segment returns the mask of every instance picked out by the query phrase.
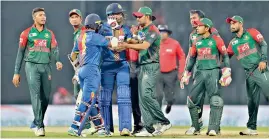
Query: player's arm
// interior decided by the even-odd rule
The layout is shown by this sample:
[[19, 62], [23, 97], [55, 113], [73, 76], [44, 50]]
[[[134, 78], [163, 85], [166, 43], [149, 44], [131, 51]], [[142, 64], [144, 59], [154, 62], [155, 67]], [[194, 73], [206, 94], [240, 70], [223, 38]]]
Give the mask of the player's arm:
[[148, 49], [157, 38], [158, 36], [157, 32], [151, 31], [150, 32], [149, 31], [145, 37], [145, 41], [144, 39], [143, 43], [137, 44], [126, 44], [126, 47], [132, 49], [139, 50], [143, 50]]
[[261, 48], [261, 59], [262, 61], [267, 63], [267, 49], [268, 47], [266, 41], [264, 39], [263, 35], [257, 30], [253, 28], [249, 29], [248, 30], [248, 31], [256, 42], [258, 43]]
[[220, 53], [222, 56], [223, 61], [224, 63], [224, 67], [230, 68], [230, 63], [229, 58], [226, 47], [223, 40], [220, 36], [214, 36], [214, 38], [216, 42], [217, 48]]
[[227, 50], [227, 51], [229, 58], [232, 58], [234, 54], [234, 53], [232, 49], [232, 43], [233, 39], [229, 44]]
[[74, 61], [76, 60], [79, 53], [78, 44], [78, 38], [75, 42], [75, 44], [72, 50], [71, 56], [71, 60]]
[[185, 54], [180, 44], [177, 42], [176, 45], [176, 51], [177, 57], [179, 61], [178, 76], [180, 79], [184, 71], [185, 67]]
[[28, 37], [28, 33], [27, 31], [23, 31], [20, 36], [19, 46], [16, 59], [15, 65], [15, 69], [14, 74], [19, 74], [20, 72], [21, 67], [23, 58], [24, 56], [25, 50], [27, 45]]
[[59, 50], [57, 40], [56, 42], [56, 38], [53, 32], [51, 31], [50, 30], [51, 36], [51, 53], [52, 55], [55, 59], [55, 63], [60, 62]]
[[190, 48], [189, 55], [189, 60], [186, 66], [186, 70], [189, 72], [191, 72], [191, 71], [193, 67], [196, 62], [197, 53], [196, 48], [197, 47], [193, 44]]

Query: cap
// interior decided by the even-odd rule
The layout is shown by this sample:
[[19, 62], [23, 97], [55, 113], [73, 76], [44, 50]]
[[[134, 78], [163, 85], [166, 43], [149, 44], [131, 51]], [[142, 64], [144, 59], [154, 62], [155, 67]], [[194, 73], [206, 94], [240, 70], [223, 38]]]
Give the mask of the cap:
[[211, 20], [207, 18], [203, 18], [198, 21], [194, 21], [194, 24], [198, 26], [204, 26], [202, 25], [209, 27], [209, 28], [213, 27], [213, 24]]
[[156, 17], [152, 15], [152, 10], [148, 7], [144, 6], [146, 7], [139, 7], [141, 8], [137, 11], [139, 12], [133, 12], [133, 16], [137, 17], [141, 17], [145, 15], [147, 15], [152, 16], [152, 20], [153, 22], [156, 18]]
[[226, 20], [226, 22], [230, 24], [231, 21], [243, 23], [243, 18], [240, 16], [236, 15], [232, 17], [228, 17]]
[[69, 18], [72, 14], [76, 14], [82, 17], [82, 15], [81, 11], [77, 9], [74, 9], [69, 12]]
[[166, 25], [158, 25], [158, 28], [160, 32], [168, 32], [168, 34], [172, 34], [172, 31], [168, 29], [168, 26]]

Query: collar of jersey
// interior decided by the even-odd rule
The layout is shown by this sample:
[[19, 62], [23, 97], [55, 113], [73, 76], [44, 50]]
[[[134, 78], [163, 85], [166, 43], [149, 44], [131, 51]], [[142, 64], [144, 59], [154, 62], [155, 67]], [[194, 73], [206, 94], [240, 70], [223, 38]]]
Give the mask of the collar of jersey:
[[235, 32], [235, 34], [234, 34], [236, 38], [242, 38], [243, 35], [244, 37], [244, 35], [247, 31], [244, 29], [242, 34], [241, 37], [238, 37]]
[[[39, 31], [41, 32], [47, 29], [45, 25], [44, 26], [42, 31]], [[33, 28], [38, 31], [35, 26], [35, 24], [33, 24], [32, 27]]]

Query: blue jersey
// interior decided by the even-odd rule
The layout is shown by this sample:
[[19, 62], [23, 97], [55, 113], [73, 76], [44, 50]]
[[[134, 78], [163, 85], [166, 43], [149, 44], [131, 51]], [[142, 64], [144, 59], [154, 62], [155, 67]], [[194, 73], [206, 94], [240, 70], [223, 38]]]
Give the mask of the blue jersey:
[[[125, 61], [126, 59], [126, 51], [116, 52], [106, 48], [107, 49], [104, 49], [102, 57], [104, 57], [101, 59], [105, 62], [108, 61], [112, 62], [119, 61]], [[121, 34], [119, 35], [124, 37], [124, 41], [128, 41], [127, 40], [132, 38], [132, 34], [129, 27], [125, 25], [121, 25], [123, 26], [119, 29], [120, 33]], [[104, 23], [99, 31], [100, 34], [106, 37], [112, 37], [113, 35], [112, 29], [106, 22], [105, 25]]]
[[75, 46], [72, 51], [78, 53], [79, 53], [80, 63], [81, 66], [87, 64], [98, 65], [99, 67], [100, 63], [102, 49], [107, 47], [109, 43], [109, 41], [103, 36], [93, 31], [86, 31], [82, 33], [81, 34], [77, 40]]

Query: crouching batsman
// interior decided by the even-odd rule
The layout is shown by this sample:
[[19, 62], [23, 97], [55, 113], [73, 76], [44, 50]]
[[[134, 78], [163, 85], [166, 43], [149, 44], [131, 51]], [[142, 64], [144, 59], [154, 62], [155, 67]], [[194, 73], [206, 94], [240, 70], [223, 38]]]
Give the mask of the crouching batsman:
[[[105, 47], [110, 47], [111, 43], [101, 35], [97, 33], [101, 25], [101, 21], [100, 17], [96, 14], [91, 14], [86, 17], [85, 21], [85, 25], [86, 31], [81, 34], [76, 42], [75, 46], [72, 51], [71, 58], [73, 61], [76, 60], [78, 53], [80, 59], [79, 64], [80, 62], [80, 69], [78, 74], [81, 90], [82, 88], [82, 94], [81, 101], [75, 113], [75, 116], [71, 127], [68, 132], [69, 135], [78, 136], [82, 136], [81, 132], [85, 125], [86, 121], [90, 118], [96, 125], [101, 125], [102, 119], [95, 115], [97, 110], [96, 99], [97, 94], [95, 93], [98, 91], [101, 79], [99, 67], [102, 49]], [[105, 127], [101, 126], [98, 130], [102, 131], [101, 130]]]
[[[220, 123], [222, 115], [224, 103], [219, 90], [219, 83], [223, 86], [227, 86], [232, 82], [231, 75], [231, 71], [229, 62], [229, 58], [223, 41], [221, 37], [210, 33], [210, 29], [213, 25], [212, 21], [206, 18], [203, 18], [199, 21], [194, 21], [197, 26], [197, 33], [202, 36], [192, 44], [189, 62], [188, 63], [181, 82], [181, 88], [184, 88], [184, 83], [187, 84], [191, 75], [191, 71], [195, 63], [197, 62], [197, 71], [194, 76], [194, 82], [190, 94], [187, 98], [187, 103], [191, 117], [192, 123], [195, 129], [194, 135], [200, 134], [200, 126], [198, 121], [199, 117], [199, 107], [195, 104], [197, 104], [199, 99], [197, 96], [204, 88], [208, 94], [210, 102], [210, 113], [209, 124], [208, 128], [207, 135], [214, 136], [218, 135], [220, 132]], [[220, 76], [220, 68], [219, 57], [220, 53], [222, 55], [224, 62], [224, 68], [221, 69], [222, 73], [221, 79]]]

